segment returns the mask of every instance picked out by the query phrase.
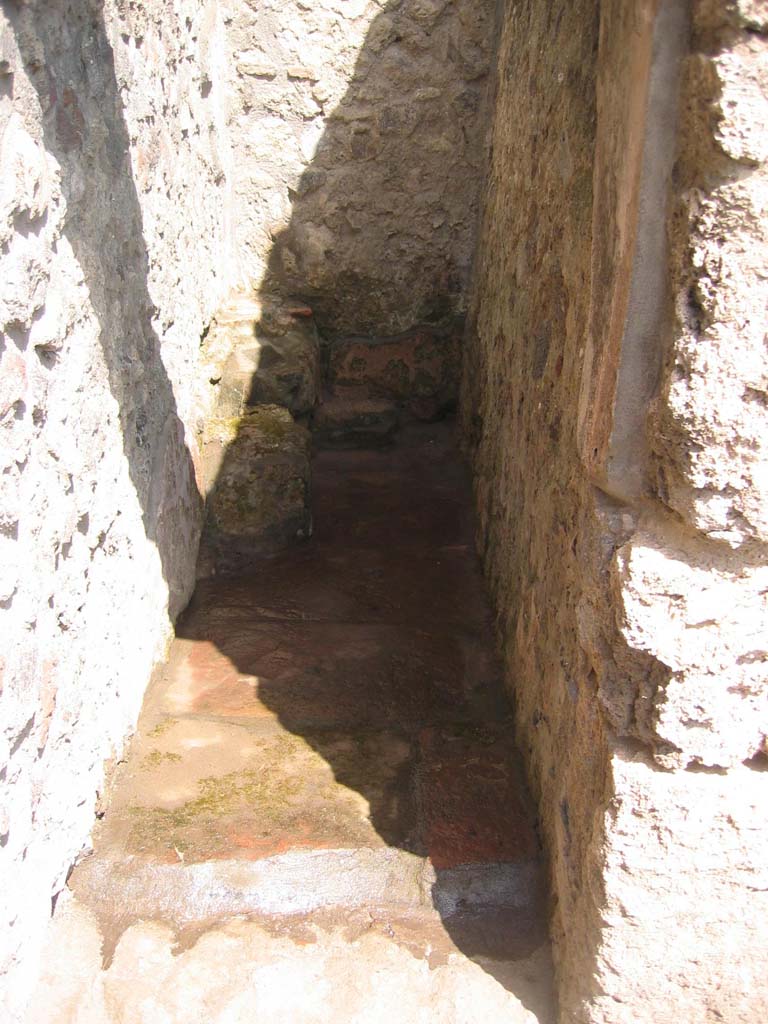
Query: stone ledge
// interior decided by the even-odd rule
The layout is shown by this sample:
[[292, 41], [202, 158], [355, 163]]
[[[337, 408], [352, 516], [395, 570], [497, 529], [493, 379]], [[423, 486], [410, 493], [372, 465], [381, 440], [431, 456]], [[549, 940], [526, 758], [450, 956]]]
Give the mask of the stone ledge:
[[362, 849], [293, 851], [260, 861], [220, 860], [187, 865], [154, 863], [138, 857], [109, 858], [93, 857], [84, 860], [74, 871], [69, 886], [82, 903], [92, 908], [99, 918], [119, 921], [124, 925], [142, 919], [161, 920], [176, 927], [242, 914], [298, 915], [325, 908], [394, 907], [450, 915], [466, 910], [490, 907], [532, 909], [540, 898], [540, 866], [534, 861], [506, 864], [471, 864], [438, 873], [426, 859], [397, 849]]

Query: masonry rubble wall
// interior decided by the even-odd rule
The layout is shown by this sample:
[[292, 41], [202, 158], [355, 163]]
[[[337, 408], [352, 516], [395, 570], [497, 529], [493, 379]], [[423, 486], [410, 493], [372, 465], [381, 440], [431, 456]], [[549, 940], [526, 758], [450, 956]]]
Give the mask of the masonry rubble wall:
[[163, 0], [153, 3], [20, 0], [3, 4], [0, 20], [0, 548], [1, 711], [0, 758], [0, 984], [3, 1020], [17, 1020], [35, 977], [37, 952], [57, 894], [88, 837], [102, 797], [105, 763], [119, 756], [135, 721], [153, 665], [164, 655], [173, 619], [190, 596], [200, 524], [196, 436], [206, 399], [196, 375], [201, 335], [230, 282], [230, 165], [225, 102], [226, 38], [222, 7], [217, 1]]
[[229, 128], [237, 154], [234, 188], [240, 274], [246, 288], [301, 297], [311, 304], [322, 333], [394, 334], [422, 321], [433, 321], [464, 312], [477, 217], [477, 197], [485, 155], [486, 87], [492, 51], [495, 4], [489, 0], [304, 0], [232, 3], [228, 31], [232, 55], [232, 101]]
[[531, 3], [511, 6], [504, 17], [496, 75], [493, 146], [467, 331], [462, 416], [474, 469], [481, 547], [498, 612], [499, 629], [551, 865], [554, 941], [563, 1021], [608, 1024], [681, 1021], [752, 1021], [768, 1003], [768, 949], [763, 926], [768, 905], [766, 759], [768, 675], [766, 671], [767, 353], [766, 124], [768, 120], [768, 30], [764, 5], [742, 0]]

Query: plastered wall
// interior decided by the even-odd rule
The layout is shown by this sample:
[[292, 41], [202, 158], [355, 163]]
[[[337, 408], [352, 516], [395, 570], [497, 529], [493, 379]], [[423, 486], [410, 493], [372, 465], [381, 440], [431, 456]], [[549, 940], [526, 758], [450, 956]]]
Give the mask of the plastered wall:
[[[213, 398], [200, 338], [231, 289], [301, 296], [329, 334], [390, 332], [464, 313], [474, 251], [462, 416], [475, 473], [479, 534], [551, 864], [555, 942], [564, 1021], [752, 1020], [765, 1001], [765, 638], [765, 166], [766, 26], [763, 5], [749, 0], [520, 2], [495, 12], [477, 0], [266, 4], [186, 0], [6, 2], [0, 20], [0, 621], [6, 642], [0, 652], [0, 866], [4, 877], [0, 958], [6, 1016], [18, 1014], [34, 982], [36, 949], [70, 865], [86, 844], [110, 759], [120, 756], [149, 678], [192, 587], [200, 519], [198, 435]], [[477, 196], [485, 164], [488, 71], [497, 45], [489, 173], [475, 250]]]

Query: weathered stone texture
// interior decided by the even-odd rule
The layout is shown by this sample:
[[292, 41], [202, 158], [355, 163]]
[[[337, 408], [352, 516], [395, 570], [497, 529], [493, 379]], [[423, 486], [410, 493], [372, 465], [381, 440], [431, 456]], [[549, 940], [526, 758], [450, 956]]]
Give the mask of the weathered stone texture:
[[221, 457], [213, 488], [209, 497], [206, 530], [206, 544], [210, 544], [215, 568], [227, 571], [242, 571], [258, 557], [271, 553], [291, 542], [311, 535], [312, 519], [310, 507], [310, 435], [305, 427], [295, 422], [287, 408], [273, 405], [258, 405], [234, 420], [212, 420], [207, 429], [208, 437], [206, 447], [218, 446]]
[[238, 248], [245, 285], [286, 292], [310, 298], [322, 330], [368, 333], [395, 332], [462, 308], [472, 254], [480, 172], [484, 159], [484, 96], [492, 42], [494, 5], [486, 0], [402, 0], [324, 0], [318, 4], [269, 2], [233, 4], [230, 25], [235, 97], [229, 125], [238, 154], [235, 183]]
[[16, 1020], [34, 976], [36, 952], [55, 897], [92, 827], [106, 759], [120, 755], [126, 735], [132, 729], [152, 666], [165, 650], [171, 621], [191, 592], [201, 508], [196, 483], [195, 431], [202, 408], [194, 377], [200, 336], [222, 296], [228, 266], [223, 97], [221, 85], [224, 33], [218, 3], [167, 2], [152, 4], [57, 2], [5, 4], [0, 19], [0, 361], [2, 632], [0, 867], [3, 879], [0, 920], [0, 983], [3, 1020]]
[[[599, 4], [592, 3], [515, 5], [505, 16], [498, 67], [493, 152], [467, 336], [462, 417], [474, 460], [482, 548], [498, 611], [500, 632], [551, 859], [554, 936], [563, 1020], [585, 1022], [752, 1021], [767, 1004], [768, 949], [760, 928], [766, 913], [765, 856], [766, 617], [764, 528], [765, 350], [763, 167], [766, 44], [757, 4], [694, 3], [690, 56], [685, 4], [665, 2]], [[682, 98], [678, 139], [673, 119], [680, 79]]]
[[298, 417], [309, 415], [318, 401], [321, 383], [320, 366], [320, 341], [312, 315], [294, 315], [283, 306], [265, 307], [251, 296], [232, 296], [226, 307], [218, 312], [204, 343], [203, 356], [212, 388], [210, 404], [218, 417], [239, 415], [245, 407], [260, 404], [279, 404]]
[[360, 447], [364, 448], [384, 446], [394, 442], [400, 423], [400, 414], [396, 404], [387, 400], [352, 395], [327, 399], [317, 410], [313, 420], [313, 437], [319, 446], [342, 447]]
[[465, 433], [472, 451], [479, 518], [479, 543], [495, 602], [509, 679], [514, 681], [520, 741], [540, 803], [557, 899], [552, 935], [560, 962], [585, 945], [594, 921], [580, 896], [588, 887], [592, 818], [604, 795], [607, 760], [591, 662], [576, 640], [580, 603], [585, 586], [583, 562], [592, 555], [591, 492], [575, 455], [581, 356], [589, 315], [598, 5], [590, 0], [573, 3], [514, 5], [504, 20], [499, 48], [490, 173], [485, 197], [466, 343], [462, 404]]
[[441, 954], [445, 931], [438, 925], [430, 951], [434, 964], [414, 954], [414, 940], [400, 944], [400, 935], [413, 936], [413, 923], [407, 919], [392, 926], [370, 910], [344, 914], [344, 923], [321, 928], [313, 918], [277, 926], [242, 917], [220, 923], [180, 950], [174, 929], [156, 922], [140, 922], [124, 932], [108, 968], [102, 970], [102, 935], [91, 912], [73, 900], [55, 920], [44, 977], [27, 1024], [121, 1024], [125, 1022], [192, 1021], [203, 1011], [211, 1024], [250, 1024], [256, 1019], [276, 1024], [335, 1024], [342, 1021], [376, 1022], [396, 1019], [399, 1024], [417, 1024], [438, 1018], [442, 1024], [484, 1024], [491, 1020], [514, 1024], [537, 1024], [542, 1018], [528, 1008], [539, 994], [543, 956], [537, 952], [506, 970], [494, 963], [495, 976], [467, 957]]
[[353, 338], [338, 339], [329, 349], [327, 379], [330, 389], [336, 394], [351, 394], [394, 401], [406, 408], [416, 419], [431, 420], [456, 407], [461, 364], [460, 337], [457, 330], [437, 330], [423, 326], [394, 337], [369, 339]]
[[764, 127], [768, 121], [768, 16], [763, 5], [735, 3], [721, 11], [719, 4], [696, 4], [693, 29], [697, 47], [687, 63], [683, 91], [684, 123], [678, 167], [680, 186], [673, 211], [671, 269], [678, 330], [668, 351], [652, 442], [656, 458], [657, 486], [664, 501], [697, 529], [736, 548], [749, 539], [768, 541], [768, 349], [765, 344], [768, 327], [768, 137]]
[[[332, 328], [396, 330], [461, 309], [471, 255], [478, 168], [483, 158], [481, 113], [491, 44], [492, 6], [486, 2], [383, 5], [377, 2], [308, 4], [101, 0], [4, 4], [0, 50], [0, 321], [0, 413], [4, 434], [0, 532], [4, 633], [19, 640], [3, 652], [4, 802], [0, 812], [5, 901], [3, 963], [24, 974], [50, 900], [89, 831], [104, 759], [119, 755], [172, 619], [190, 594], [207, 470], [197, 444], [217, 395], [214, 380], [231, 353], [199, 342], [231, 286], [316, 296], [322, 320]], [[304, 416], [314, 403], [316, 353], [284, 341], [268, 368], [265, 346], [232, 355], [242, 386], [233, 401], [279, 401]], [[257, 390], [245, 395], [250, 356], [258, 359]]]
[[[768, 1006], [768, 948], [762, 926], [766, 914], [765, 839], [768, 828], [765, 764], [768, 702], [765, 522], [768, 509], [766, 466], [766, 315], [765, 142], [768, 48], [756, 5], [699, 3], [692, 5], [691, 51], [683, 64], [680, 129], [669, 216], [668, 326], [660, 332], [661, 380], [647, 420], [648, 488], [654, 499], [640, 514], [637, 531], [616, 551], [612, 572], [620, 630], [630, 656], [648, 659], [650, 684], [635, 703], [637, 731], [648, 746], [648, 766], [614, 761], [612, 815], [606, 831], [605, 893], [611, 926], [602, 938], [598, 979], [603, 989], [629, 948], [650, 947], [662, 921], [676, 930], [665, 960], [649, 950], [642, 955], [643, 975], [665, 979], [665, 987], [643, 1001], [649, 1015], [750, 1021]], [[643, 983], [641, 975], [628, 979], [625, 1014], [610, 1015], [603, 999], [596, 1000], [595, 1016], [629, 1022]]]

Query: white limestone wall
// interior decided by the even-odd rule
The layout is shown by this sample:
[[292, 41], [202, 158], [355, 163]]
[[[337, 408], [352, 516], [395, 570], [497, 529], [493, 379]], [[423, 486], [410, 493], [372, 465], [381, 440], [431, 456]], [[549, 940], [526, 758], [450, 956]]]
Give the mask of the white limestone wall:
[[87, 841], [103, 792], [105, 772], [132, 730], [151, 671], [165, 651], [173, 619], [191, 594], [200, 520], [194, 432], [205, 405], [196, 370], [201, 334], [230, 284], [229, 167], [223, 82], [226, 56], [223, 16], [218, 1], [166, 0], [150, 5], [54, 0], [4, 5], [0, 20], [0, 635], [0, 1003], [2, 1020], [19, 1018], [36, 972], [36, 957], [54, 899]]

